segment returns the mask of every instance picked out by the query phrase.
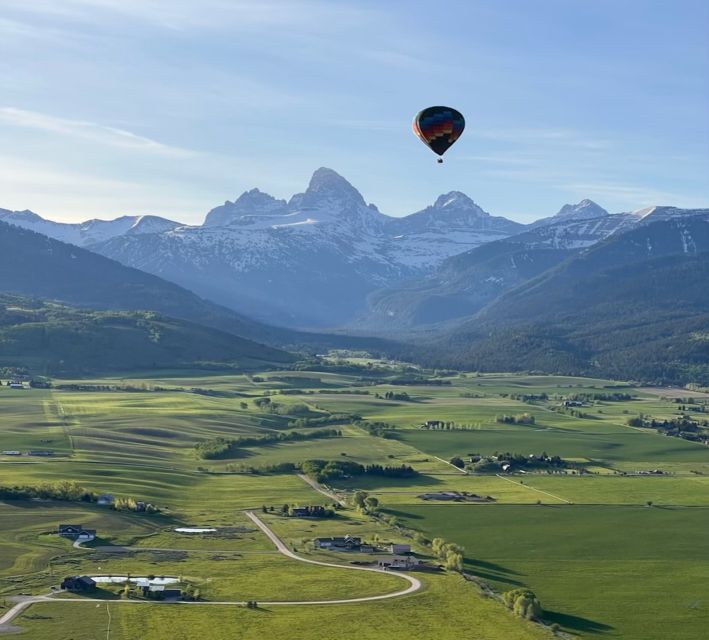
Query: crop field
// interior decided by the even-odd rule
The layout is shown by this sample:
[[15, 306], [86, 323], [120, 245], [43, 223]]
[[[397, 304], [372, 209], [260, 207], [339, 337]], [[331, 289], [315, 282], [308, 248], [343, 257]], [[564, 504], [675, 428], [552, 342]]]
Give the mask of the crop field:
[[[160, 514], [132, 513], [86, 503], [45, 500], [8, 500], [0, 503], [0, 616], [13, 604], [7, 598], [20, 593], [44, 594], [66, 575], [173, 575], [200, 590], [203, 604], [158, 604], [123, 600], [112, 591], [100, 602], [35, 602], [11, 623], [34, 639], [59, 638], [69, 622], [73, 640], [134, 638], [136, 629], [148, 640], [191, 638], [205, 625], [219, 638], [292, 638], [296, 628], [304, 640], [319, 638], [540, 638], [554, 637], [550, 629], [515, 617], [494, 597], [484, 597], [475, 583], [447, 571], [417, 572], [423, 588], [402, 598], [349, 604], [270, 607], [250, 610], [238, 605], [208, 605], [217, 601], [315, 600], [380, 595], [403, 588], [397, 577], [306, 564], [284, 556], [243, 512], [252, 509], [294, 551], [305, 558], [343, 565], [372, 561], [366, 554], [315, 551], [313, 537], [354, 535], [383, 546], [393, 542], [411, 542], [417, 554], [435, 564], [431, 548], [411, 536], [440, 537], [465, 546], [465, 571], [500, 592], [522, 585], [533, 589], [545, 609], [544, 622], [578, 638], [697, 639], [709, 621], [706, 596], [709, 517], [709, 446], [628, 426], [627, 419], [642, 414], [665, 420], [681, 415], [678, 390], [641, 390], [605, 380], [501, 374], [446, 376], [437, 384], [391, 384], [400, 373], [382, 366], [371, 371], [271, 371], [253, 374], [206, 375], [197, 371], [164, 371], [86, 380], [55, 380], [53, 389], [10, 390], [0, 386], [0, 451], [52, 450], [52, 456], [0, 455], [0, 486], [73, 481], [93, 491], [149, 502], [160, 508]], [[409, 465], [417, 472], [412, 478], [365, 474], [331, 480], [331, 489], [346, 501], [359, 489], [378, 499], [386, 521], [347, 507], [331, 518], [307, 519], [279, 516], [283, 505], [332, 505], [334, 500], [293, 473], [272, 473], [273, 466], [314, 459], [388, 466]], [[464, 473], [449, 464], [449, 459], [508, 452], [526, 455], [545, 452], [585, 466], [588, 472]], [[342, 436], [249, 443], [216, 459], [199, 458], [195, 445], [220, 438], [272, 437], [295, 430], [303, 434], [322, 428], [339, 430]], [[79, 550], [55, 534], [60, 523], [78, 523], [98, 530], [98, 539]], [[618, 391], [633, 397], [620, 401], [591, 400], [576, 413], [561, 406], [561, 399], [573, 394], [606, 394]], [[440, 502], [424, 493], [466, 492], [486, 500]], [[386, 424], [388, 438], [371, 434], [355, 417]], [[499, 416], [533, 415], [535, 424], [501, 423]], [[185, 534], [174, 530], [181, 527], [212, 527], [215, 533]], [[452, 429], [421, 429], [431, 419], [451, 423]], [[298, 426], [294, 422], [302, 417], [324, 420]], [[384, 398], [390, 392], [404, 399]]]
[[416, 506], [397, 508], [394, 513], [412, 526], [431, 535], [439, 535], [465, 546], [470, 570], [502, 589], [523, 585], [532, 588], [541, 599], [549, 620], [557, 622], [569, 631], [583, 635], [639, 640], [647, 638], [669, 638], [680, 640], [695, 640], [703, 636], [709, 622], [706, 585], [709, 580], [709, 567], [705, 561], [709, 553], [709, 507], [581, 506], [506, 506], [478, 508], [465, 506]]

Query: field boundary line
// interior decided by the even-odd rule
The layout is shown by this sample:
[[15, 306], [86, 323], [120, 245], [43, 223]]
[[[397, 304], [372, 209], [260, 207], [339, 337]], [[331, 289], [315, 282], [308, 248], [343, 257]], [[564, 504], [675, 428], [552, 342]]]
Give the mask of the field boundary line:
[[[338, 497], [335, 493], [327, 490], [321, 485], [317, 482], [309, 477], [305, 474], [297, 474], [303, 481], [316, 491], [325, 496], [333, 500], [342, 507], [346, 506], [344, 501]], [[249, 512], [246, 512], [248, 516]]]
[[434, 455], [433, 457], [443, 463], [451, 467], [457, 471], [465, 475], [468, 475], [466, 471], [464, 469], [460, 469], [460, 468], [445, 460], [439, 457]]
[[550, 493], [522, 483], [503, 476], [499, 474], [496, 474], [497, 477], [512, 483], [523, 487], [549, 496], [568, 504], [573, 504], [572, 502], [554, 494]]

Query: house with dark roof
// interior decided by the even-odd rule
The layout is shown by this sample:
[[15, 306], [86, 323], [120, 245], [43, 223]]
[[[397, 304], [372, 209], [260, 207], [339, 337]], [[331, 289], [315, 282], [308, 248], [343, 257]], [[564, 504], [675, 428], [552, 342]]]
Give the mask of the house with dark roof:
[[96, 583], [90, 576], [73, 576], [69, 577], [66, 577], [61, 584], [61, 589], [77, 592], [83, 592], [90, 591], [96, 588]]
[[75, 540], [89, 541], [95, 539], [97, 532], [95, 529], [87, 529], [79, 524], [60, 524], [58, 528], [58, 534], [63, 537]]
[[102, 494], [98, 496], [97, 501], [97, 505], [108, 506], [113, 505], [115, 501], [115, 497], [111, 494], [105, 493], [107, 494]]
[[361, 551], [362, 541], [360, 537], [347, 535], [345, 536], [316, 538], [312, 541], [315, 548], [326, 549], [336, 551]]

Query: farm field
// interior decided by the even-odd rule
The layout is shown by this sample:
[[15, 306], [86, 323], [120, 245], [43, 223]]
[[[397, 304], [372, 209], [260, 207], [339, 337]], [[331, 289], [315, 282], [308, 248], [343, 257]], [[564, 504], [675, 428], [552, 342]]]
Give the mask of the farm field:
[[[435, 638], [439, 640], [458, 640], [461, 629], [467, 629], [468, 637], [483, 640], [539, 640], [550, 637], [548, 633], [502, 609], [495, 601], [478, 596], [474, 587], [456, 576], [428, 576], [426, 589], [395, 602], [375, 602], [364, 605], [347, 605], [266, 607], [253, 611], [240, 607], [109, 603], [93, 604], [75, 603], [63, 605], [46, 603], [36, 605], [16, 621], [36, 640], [55, 640], [60, 637], [68, 616], [81, 618], [76, 627], [72, 626], [72, 640], [96, 640], [96, 630], [106, 633], [109, 608], [111, 615], [110, 639], [115, 640], [133, 640], [137, 628], [144, 637], [156, 640], [189, 640], [209, 629], [210, 638], [216, 640], [231, 640], [235, 637], [245, 640], [261, 640], [265, 637], [275, 640], [291, 640], [296, 637], [317, 639], [335, 637], [345, 640], [380, 640], [384, 638]], [[398, 620], [393, 631], [381, 622], [393, 616]], [[421, 615], [432, 610], [446, 612], [439, 616]]]
[[[139, 574], [174, 575], [200, 590], [203, 601], [313, 600], [380, 595], [401, 589], [401, 578], [311, 565], [284, 557], [243, 512], [254, 509], [291, 550], [306, 558], [339, 564], [373, 560], [365, 554], [313, 550], [313, 537], [355, 535], [379, 544], [412, 542], [411, 536], [441, 537], [465, 546], [466, 571], [499, 592], [522, 585], [534, 590], [545, 609], [544, 620], [572, 638], [691, 639], [707, 621], [707, 608], [700, 590], [707, 581], [705, 531], [709, 524], [709, 446], [627, 426], [627, 418], [641, 414], [667, 419], [681, 415], [679, 403], [668, 396], [604, 380], [499, 374], [441, 376], [438, 384], [391, 384], [400, 373], [383, 366], [368, 371], [272, 371], [249, 375], [170, 371], [83, 380], [55, 380], [53, 389], [13, 391], [0, 387], [0, 451], [50, 449], [53, 456], [0, 455], [0, 486], [74, 482], [95, 492], [149, 502], [161, 509], [159, 514], [120, 512], [88, 503], [28, 500], [0, 500], [0, 617], [11, 604], [6, 598], [21, 593], [44, 594], [65, 575]], [[514, 616], [498, 600], [481, 596], [478, 587], [455, 573], [418, 572], [423, 588], [399, 599], [352, 604], [248, 610], [238, 605], [166, 605], [110, 600], [99, 603], [36, 602], [12, 622], [35, 638], [56, 638], [56, 630], [82, 612], [70, 636], [77, 640], [108, 634], [109, 640], [132, 637], [136, 627], [148, 638], [191, 638], [195, 628], [214, 619], [215, 638], [229, 637], [229, 625], [238, 625], [240, 637], [290, 638], [294, 627], [308, 626], [304, 640], [326, 637], [333, 627], [341, 638], [458, 637], [486, 638], [550, 638], [552, 631]], [[321, 505], [332, 508], [334, 500], [293, 473], [273, 473], [273, 467], [315, 459], [371, 465], [411, 466], [417, 473], [411, 477], [365, 474], [331, 480], [329, 488], [348, 503], [356, 489], [375, 497], [388, 521], [347, 507], [332, 518], [306, 519], [278, 516], [284, 505]], [[453, 456], [488, 455], [505, 451], [527, 455], [545, 452], [585, 466], [592, 473], [464, 473], [448, 464]], [[216, 459], [200, 459], [195, 445], [238, 437], [272, 438], [266, 442], [252, 441]], [[53, 532], [66, 521], [98, 529], [98, 539], [79, 550]], [[609, 394], [617, 390], [632, 398], [618, 401], [591, 400], [577, 413], [559, 406], [568, 394]], [[493, 499], [483, 503], [424, 500], [419, 495], [442, 492], [463, 492]], [[276, 441], [277, 435], [324, 429], [336, 429], [341, 435]], [[535, 424], [499, 423], [498, 416], [533, 415]], [[413, 550], [435, 564], [431, 548], [417, 539]], [[217, 528], [216, 533], [184, 534], [174, 530], [183, 527]], [[449, 429], [422, 429], [430, 419], [453, 424]], [[367, 431], [367, 424], [385, 424], [387, 438]], [[380, 622], [393, 614], [398, 620], [394, 633]], [[124, 547], [122, 551], [101, 550], [104, 545]], [[434, 621], [426, 611], [441, 611]]]
[[704, 560], [709, 554], [709, 542], [706, 533], [709, 523], [709, 507], [579, 506], [506, 506], [479, 508], [458, 505], [434, 506], [411, 505], [392, 511], [408, 524], [431, 535], [439, 535], [465, 546], [467, 563], [471, 571], [503, 589], [521, 585], [531, 587], [542, 600], [548, 619], [557, 622], [568, 631], [582, 635], [640, 640], [646, 638], [667, 638], [693, 640], [701, 637], [709, 623], [709, 609], [706, 602], [706, 585], [709, 578], [709, 567]]

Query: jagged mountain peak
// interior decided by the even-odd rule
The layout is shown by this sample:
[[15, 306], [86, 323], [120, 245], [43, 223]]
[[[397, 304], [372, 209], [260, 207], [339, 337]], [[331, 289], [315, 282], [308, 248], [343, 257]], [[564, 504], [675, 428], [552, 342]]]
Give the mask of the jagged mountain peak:
[[306, 206], [314, 206], [325, 200], [356, 204], [366, 206], [364, 199], [357, 189], [343, 177], [332, 169], [321, 167], [314, 172], [305, 193], [296, 195], [291, 201], [291, 205]]
[[261, 191], [257, 188], [254, 188], [241, 194], [234, 203], [224, 203], [227, 204], [232, 204], [244, 208], [253, 207], [262, 209], [269, 207], [285, 207], [286, 201], [281, 199], [277, 199], [269, 194]]
[[276, 198], [256, 188], [244, 192], [233, 202], [227, 201], [222, 205], [209, 211], [205, 219], [204, 226], [209, 227], [225, 226], [235, 222], [245, 217], [271, 215], [284, 215], [287, 211], [287, 204], [285, 200]]
[[602, 217], [610, 214], [605, 209], [590, 199], [584, 199], [575, 204], [565, 204], [554, 217], [556, 218], [565, 217], [563, 218], [573, 217], [579, 219], [583, 218]]
[[433, 207], [437, 209], [447, 209], [445, 210], [462, 209], [475, 210], [475, 211], [485, 215], [489, 215], [484, 211], [468, 196], [462, 192], [458, 191], [453, 191], [440, 195], [433, 204]]

